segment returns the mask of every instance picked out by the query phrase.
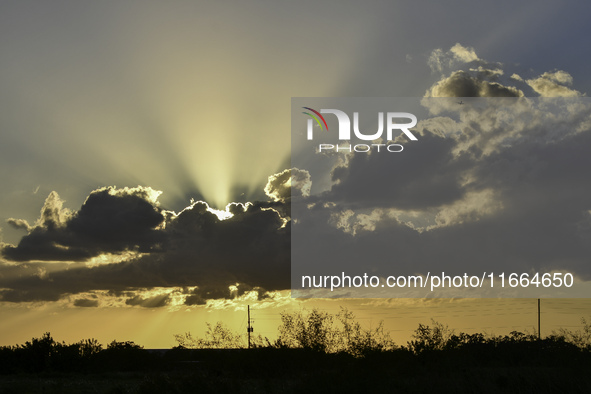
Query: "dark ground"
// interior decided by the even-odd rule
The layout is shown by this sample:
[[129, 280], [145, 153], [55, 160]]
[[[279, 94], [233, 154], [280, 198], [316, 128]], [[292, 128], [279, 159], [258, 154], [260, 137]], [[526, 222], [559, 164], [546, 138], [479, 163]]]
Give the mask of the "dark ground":
[[162, 354], [141, 349], [130, 355], [112, 354], [113, 358], [104, 357], [70, 371], [48, 366], [39, 372], [4, 371], [0, 375], [0, 393], [250, 393], [359, 393], [370, 392], [433, 393], [587, 393], [591, 392], [591, 358], [589, 353], [573, 348], [548, 349], [529, 348], [465, 348], [460, 351], [429, 351], [417, 355], [405, 350], [399, 350], [369, 354], [362, 358], [356, 358], [346, 354], [327, 354], [296, 349], [210, 350], [172, 350]]

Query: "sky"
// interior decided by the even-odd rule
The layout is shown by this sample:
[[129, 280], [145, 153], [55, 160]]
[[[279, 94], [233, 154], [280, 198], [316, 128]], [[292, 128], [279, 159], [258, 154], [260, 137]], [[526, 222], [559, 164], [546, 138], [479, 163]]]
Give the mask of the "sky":
[[[419, 323], [436, 319], [459, 329], [501, 332], [534, 328], [536, 307], [533, 300], [482, 299], [298, 300], [290, 298], [290, 189], [285, 182], [291, 163], [291, 97], [463, 97], [467, 96], [584, 97], [591, 89], [588, 15], [590, 6], [580, 2], [536, 1], [486, 3], [462, 1], [445, 2], [375, 1], [273, 2], [109, 1], [86, 3], [71, 1], [4, 1], [0, 6], [0, 135], [0, 345], [14, 345], [50, 330], [58, 340], [74, 341], [92, 336], [102, 341], [134, 340], [148, 347], [171, 347], [174, 333], [203, 331], [206, 322], [221, 321], [243, 330], [246, 305], [253, 305], [256, 331], [273, 336], [282, 312], [317, 307], [331, 312], [349, 306], [368, 325], [384, 319], [396, 340], [403, 341]], [[399, 201], [398, 209], [431, 209], [430, 214], [440, 214], [438, 224], [456, 232], [472, 230], [455, 226], [459, 214], [472, 219], [487, 210], [504, 214], [478, 223], [495, 238], [495, 219], [522, 226], [516, 230], [537, 245], [528, 249], [512, 243], [516, 254], [568, 260], [568, 267], [586, 279], [589, 227], [583, 212], [591, 210], [584, 152], [589, 142], [589, 132], [563, 133], [551, 159], [546, 144], [533, 153], [530, 139], [548, 141], [548, 134], [519, 134], [511, 149], [501, 149], [486, 134], [440, 139], [423, 123], [421, 137], [446, 159], [446, 154], [478, 149], [481, 156], [441, 169], [451, 178], [460, 168], [500, 187], [493, 190], [474, 183], [469, 189], [449, 180], [447, 200], [425, 203], [410, 192]], [[548, 329], [575, 325], [591, 311], [588, 299], [547, 300]], [[514, 160], [521, 153], [532, 160], [521, 162], [532, 188], [498, 163]], [[325, 184], [329, 197], [345, 196], [347, 168], [342, 168], [337, 182]], [[542, 227], [529, 220], [553, 203], [554, 210]], [[513, 209], [501, 209], [501, 203], [524, 197]], [[473, 204], [472, 210], [458, 212], [458, 202]], [[350, 219], [340, 232], [352, 232], [356, 224]], [[519, 206], [533, 208], [521, 216]], [[536, 230], [547, 238], [529, 237]]]

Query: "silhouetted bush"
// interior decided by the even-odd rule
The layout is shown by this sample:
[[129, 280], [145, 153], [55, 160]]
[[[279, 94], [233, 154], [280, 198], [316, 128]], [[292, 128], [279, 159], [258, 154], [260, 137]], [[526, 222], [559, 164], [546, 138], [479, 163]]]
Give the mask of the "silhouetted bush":
[[5, 373], [24, 372], [39, 372], [48, 370], [61, 371], [79, 371], [89, 366], [95, 356], [102, 350], [102, 346], [94, 339], [88, 339], [72, 344], [59, 343], [54, 340], [49, 332], [43, 334], [40, 338], [34, 338], [22, 345], [4, 347], [0, 348], [0, 370]]
[[388, 333], [384, 329], [381, 321], [375, 329], [363, 329], [359, 323], [355, 321], [353, 313], [342, 307], [340, 312], [334, 316], [314, 309], [306, 313], [300, 312], [281, 314], [282, 323], [279, 327], [279, 337], [275, 343], [275, 347], [286, 348], [298, 348], [327, 353], [337, 353], [342, 352], [357, 356], [362, 356], [367, 353], [392, 350], [395, 346]]
[[569, 330], [562, 328], [557, 332], [553, 332], [553, 335], [564, 338], [565, 341], [573, 344], [582, 349], [591, 350], [591, 324], [585, 318], [581, 318], [582, 328], [578, 330]]
[[453, 330], [451, 330], [446, 326], [433, 320], [432, 321], [433, 328], [427, 325], [420, 324], [412, 336], [413, 339], [409, 342], [407, 344], [408, 349], [414, 353], [419, 354], [426, 351], [441, 350], [448, 348], [458, 341], [453, 338]]
[[229, 349], [244, 348], [245, 346], [242, 335], [233, 332], [221, 322], [217, 322], [214, 327], [210, 323], [206, 323], [207, 327], [205, 338], [194, 338], [190, 332], [174, 335], [178, 347], [184, 349]]

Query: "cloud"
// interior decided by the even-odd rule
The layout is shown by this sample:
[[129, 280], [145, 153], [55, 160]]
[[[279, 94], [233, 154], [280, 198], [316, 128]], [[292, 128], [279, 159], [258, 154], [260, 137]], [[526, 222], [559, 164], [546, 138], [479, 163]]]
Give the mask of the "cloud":
[[141, 260], [152, 260], [157, 263], [179, 268], [192, 276], [192, 281], [185, 284], [202, 286], [207, 284], [216, 283], [224, 287], [236, 283], [245, 283], [251, 286], [259, 286], [272, 290], [286, 288], [289, 274], [289, 255], [290, 227], [285, 225], [285, 220], [273, 204], [261, 203], [252, 203], [247, 205], [245, 210], [236, 210], [233, 217], [220, 221], [215, 215], [208, 211], [206, 203], [198, 202], [183, 211], [166, 225], [166, 233], [170, 236], [166, 254], [147, 256]]
[[501, 63], [492, 63], [479, 58], [473, 48], [463, 46], [457, 43], [446, 52], [438, 48], [432, 52], [428, 62], [432, 70], [440, 72], [441, 76], [440, 80], [434, 83], [425, 93], [425, 97], [523, 97], [525, 93], [517, 87], [510, 85], [509, 81], [516, 81], [510, 77], [505, 83], [501, 78], [505, 74]]
[[251, 294], [256, 294], [256, 300], [262, 300], [269, 297], [267, 291], [259, 287], [252, 287], [245, 284], [236, 284], [225, 287], [206, 286], [196, 287], [192, 289], [188, 289], [183, 292], [186, 296], [184, 300], [184, 305], [207, 305], [210, 300], [233, 300], [238, 299], [248, 293]]
[[328, 222], [344, 232], [354, 236], [361, 231], [375, 231], [377, 223], [382, 220], [384, 211], [380, 209], [374, 209], [370, 214], [356, 213], [350, 209], [332, 213]]
[[[449, 203], [462, 196], [460, 184], [462, 171], [471, 164], [453, 156], [453, 148], [456, 144], [454, 140], [429, 132], [424, 132], [420, 141], [421, 150], [415, 150], [411, 147], [401, 154], [357, 154], [344, 161], [339, 162], [332, 170], [331, 177], [333, 184], [331, 189], [322, 199], [340, 204], [347, 204], [348, 201], [361, 203], [367, 208], [386, 207], [395, 206], [407, 209], [434, 206]], [[368, 176], [368, 174], [380, 174], [380, 176]]]
[[150, 297], [144, 298], [140, 296], [135, 296], [126, 300], [126, 304], [132, 306], [139, 306], [149, 308], [156, 308], [165, 306], [169, 304], [170, 300], [170, 294], [160, 294]]
[[[91, 192], [79, 211], [73, 213], [63, 207], [63, 202], [55, 191], [51, 192], [42, 208], [40, 217], [34, 226], [30, 227], [28, 234], [21, 239], [17, 246], [7, 245], [2, 251], [5, 258], [14, 261], [42, 260], [49, 261], [83, 261], [104, 253], [116, 253], [131, 250], [139, 252], [148, 252], [157, 250], [163, 240], [162, 233], [157, 229], [165, 220], [161, 210], [154, 204], [159, 193], [150, 188], [143, 187], [119, 189], [112, 187], [105, 187]], [[10, 221], [14, 225], [19, 222], [14, 219]]]
[[74, 306], [79, 307], [98, 307], [100, 302], [96, 299], [92, 299], [80, 298], [81, 299], [76, 299], [73, 304]]
[[465, 47], [458, 43], [457, 43], [452, 47], [451, 47], [450, 51], [454, 56], [457, 59], [465, 63], [467, 63], [480, 60], [476, 54], [474, 49], [470, 47]]
[[[78, 212], [65, 211], [57, 193], [52, 193], [44, 205], [40, 219], [21, 240], [17, 246], [5, 245], [3, 252], [5, 256], [16, 262], [0, 264], [0, 298], [4, 301], [55, 301], [67, 295], [96, 291], [127, 292], [126, 306], [159, 307], [170, 305], [171, 299], [160, 294], [147, 295], [143, 289], [182, 287], [192, 288], [185, 301], [187, 305], [203, 304], [212, 298], [231, 298], [247, 289], [259, 291], [262, 297], [265, 292], [289, 288], [290, 262], [290, 225], [282, 212], [287, 212], [289, 204], [278, 202], [233, 203], [228, 206], [223, 220], [206, 203], [197, 201], [178, 213], [161, 209], [157, 200], [159, 193], [148, 187], [120, 189], [108, 187], [92, 191]], [[236, 286], [235, 294], [228, 291], [229, 286]]]
[[42, 206], [40, 217], [37, 222], [37, 226], [49, 228], [58, 228], [63, 226], [70, 217], [71, 213], [68, 209], [64, 209], [63, 206], [64, 201], [62, 201], [56, 191], [52, 191], [49, 195], [46, 200], [43, 207]]
[[493, 215], [503, 209], [502, 202], [495, 194], [493, 189], [485, 189], [483, 190], [467, 192], [462, 199], [455, 201], [451, 204], [440, 207], [435, 217], [435, 224], [425, 229], [430, 230], [437, 228], [460, 225], [480, 220], [481, 218]]
[[305, 170], [301, 170], [297, 168], [292, 168], [273, 175], [269, 176], [267, 184], [265, 188], [265, 193], [275, 201], [285, 201], [292, 197], [301, 196], [309, 196], [311, 187], [311, 181], [309, 172]]
[[447, 51], [440, 49], [433, 50], [427, 62], [432, 70], [441, 73], [441, 78], [432, 85], [425, 93], [425, 97], [519, 97], [530, 96], [553, 97], [579, 97], [585, 95], [571, 87], [573, 83], [573, 78], [568, 72], [560, 70], [545, 73], [529, 78], [524, 78], [515, 72], [509, 73], [510, 77], [506, 78], [504, 69], [506, 66], [500, 63], [489, 62], [478, 57], [474, 49], [456, 44]]
[[478, 71], [474, 72], [478, 76], [471, 76], [468, 72], [460, 70], [461, 71], [455, 71], [448, 77], [441, 80], [432, 86], [425, 94], [426, 97], [520, 97], [524, 96], [523, 92], [515, 87], [505, 86], [497, 82], [489, 82], [481, 77], [491, 78], [495, 78], [498, 74], [490, 70], [485, 70], [488, 72]]
[[27, 221], [23, 219], [19, 219], [9, 218], [6, 222], [11, 226], [16, 229], [20, 229], [25, 230], [29, 233], [32, 229], [32, 228]]
[[477, 55], [474, 49], [470, 47], [465, 47], [458, 43], [457, 43], [445, 52], [441, 49], [436, 49], [432, 51], [428, 60], [428, 64], [432, 71], [443, 73], [446, 69], [456, 67], [461, 64], [478, 63], [482, 62]]
[[580, 92], [570, 88], [573, 82], [573, 77], [568, 73], [560, 70], [553, 72], [547, 72], [536, 78], [526, 80], [525, 82], [537, 93], [542, 97], [572, 97], [583, 96]]

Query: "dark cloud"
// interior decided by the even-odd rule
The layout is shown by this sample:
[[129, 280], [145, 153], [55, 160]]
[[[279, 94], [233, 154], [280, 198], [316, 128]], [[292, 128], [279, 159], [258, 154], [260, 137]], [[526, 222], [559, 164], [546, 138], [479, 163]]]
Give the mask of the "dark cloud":
[[0, 301], [15, 302], [49, 301], [57, 301], [62, 297], [63, 293], [53, 289], [46, 283], [36, 277], [29, 277], [11, 281], [1, 281], [13, 287], [0, 289]]
[[229, 287], [215, 287], [217, 286], [204, 285], [191, 290], [187, 290], [182, 293], [186, 295], [185, 300], [185, 305], [205, 305], [209, 299], [232, 299], [245, 293], [246, 289], [252, 290], [251, 286], [246, 286], [242, 285], [233, 287], [233, 290]]
[[8, 245], [1, 251], [6, 259], [16, 261], [43, 260], [64, 261], [82, 261], [106, 253], [116, 253], [130, 250], [142, 252], [156, 251], [164, 240], [162, 232], [157, 229], [165, 220], [161, 210], [150, 201], [150, 195], [156, 193], [150, 188], [117, 189], [112, 187], [106, 187], [92, 192], [84, 203], [79, 211], [72, 213], [63, 208], [63, 202], [56, 192], [52, 192], [48, 197], [42, 209], [38, 223], [30, 229], [28, 234], [22, 238], [17, 246]]
[[238, 284], [231, 287], [216, 287], [207, 285], [192, 289], [193, 290], [184, 289], [183, 294], [185, 294], [185, 305], [205, 305], [209, 299], [233, 299], [241, 296], [248, 292], [256, 292], [258, 301], [268, 297], [265, 289], [258, 287], [252, 287], [246, 284]]
[[[469, 168], [471, 163], [455, 157], [452, 152], [455, 142], [428, 132], [423, 135], [420, 141], [420, 150], [418, 142], [405, 144], [405, 152], [400, 154], [386, 154], [354, 155], [347, 161], [336, 166], [331, 173], [334, 184], [329, 192], [322, 196], [323, 200], [344, 204], [352, 203], [361, 204], [365, 207], [389, 207], [410, 208], [436, 206], [461, 198], [463, 192], [461, 186], [463, 169]], [[367, 176], [373, 173], [377, 176]]]
[[74, 306], [79, 307], [98, 307], [100, 302], [96, 299], [92, 299], [82, 298], [80, 299], [76, 299], [73, 304]]
[[448, 77], [441, 80], [432, 86], [426, 93], [426, 97], [521, 97], [524, 95], [522, 91], [514, 87], [508, 86], [504, 86], [497, 82], [493, 82], [481, 79], [483, 76], [496, 79], [496, 75], [490, 71], [486, 72], [476, 71], [474, 76], [465, 71], [460, 70], [454, 72]]
[[145, 298], [138, 295], [128, 299], [124, 302], [128, 305], [133, 306], [139, 306], [147, 308], [156, 308], [165, 306], [170, 303], [170, 294], [160, 294]]
[[[284, 289], [288, 287], [289, 263], [290, 228], [277, 211], [266, 204], [248, 204], [245, 210], [236, 209], [234, 216], [226, 220], [220, 221], [217, 216], [207, 210], [206, 203], [195, 203], [167, 225], [166, 231], [170, 238], [169, 249], [166, 254], [149, 256], [142, 260], [166, 261], [167, 268], [182, 267], [186, 274], [191, 274], [193, 282], [186, 285], [201, 285], [222, 283], [226, 286], [236, 283], [244, 283], [254, 286], [260, 286], [270, 290]], [[166, 277], [169, 271], [161, 273]]]
[[[280, 212], [288, 212], [287, 204], [280, 202], [267, 202], [229, 205], [228, 210], [233, 216], [222, 221], [204, 202], [195, 202], [178, 214], [160, 210], [150, 188], [138, 188], [123, 190], [104, 188], [92, 193], [78, 212], [65, 212], [56, 193], [51, 195], [44, 207], [39, 223], [16, 247], [9, 245], [4, 248], [5, 255], [14, 259], [49, 260], [58, 258], [65, 260], [73, 255], [77, 261], [109, 252], [105, 260], [118, 258], [120, 262], [87, 265], [84, 261], [64, 265], [53, 262], [5, 264], [0, 272], [1, 300], [14, 302], [23, 301], [56, 300], [67, 294], [75, 294], [95, 290], [106, 290], [110, 296], [127, 297], [126, 304], [148, 307], [165, 306], [169, 299], [163, 296], [146, 297], [135, 292], [138, 289], [177, 287], [198, 287], [188, 297], [187, 304], [199, 304], [210, 298], [229, 298], [240, 294], [247, 289], [279, 290], [289, 288], [290, 262], [290, 225]], [[227, 287], [238, 285], [239, 290], [232, 295]]]

